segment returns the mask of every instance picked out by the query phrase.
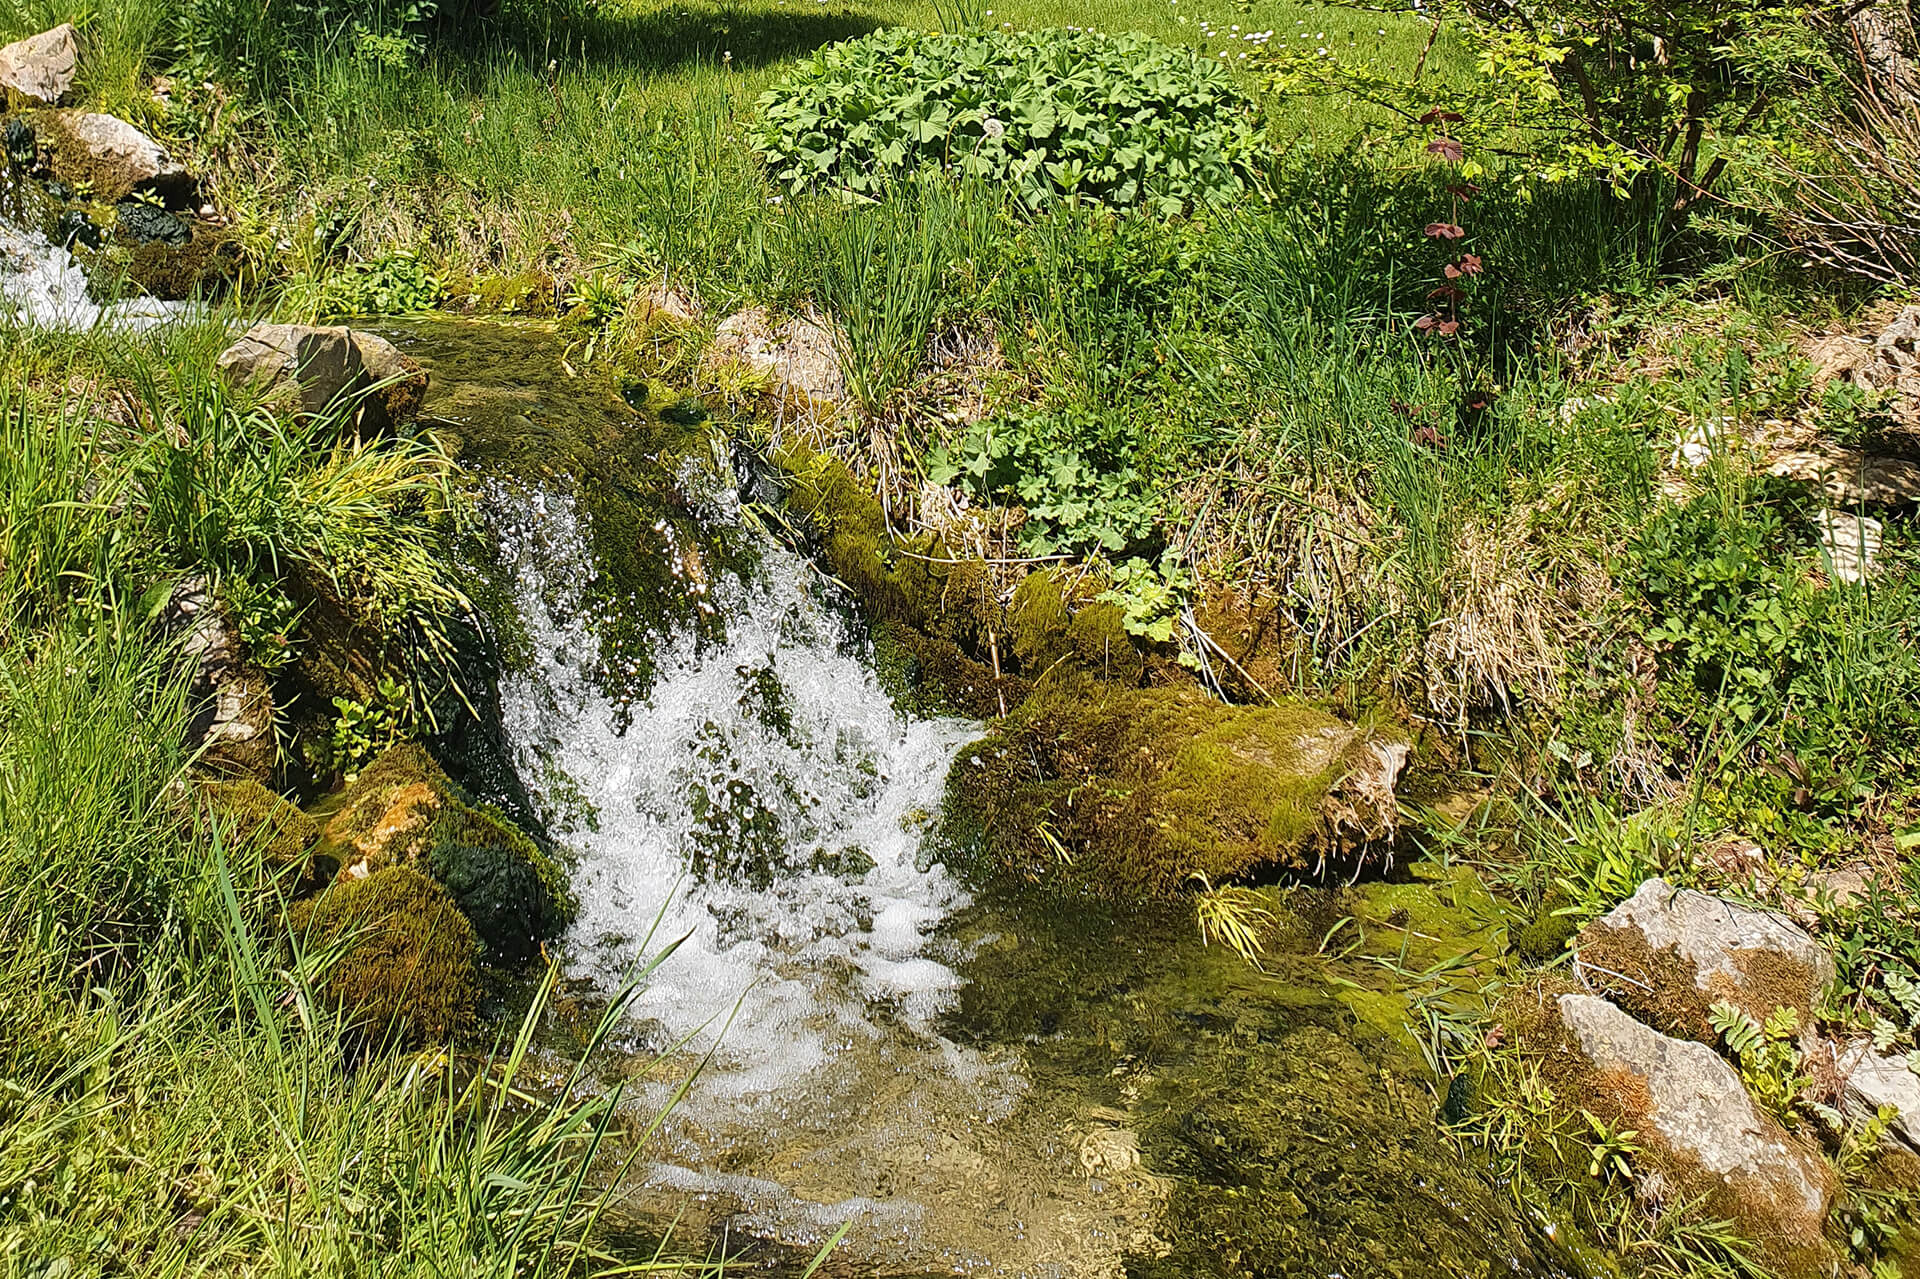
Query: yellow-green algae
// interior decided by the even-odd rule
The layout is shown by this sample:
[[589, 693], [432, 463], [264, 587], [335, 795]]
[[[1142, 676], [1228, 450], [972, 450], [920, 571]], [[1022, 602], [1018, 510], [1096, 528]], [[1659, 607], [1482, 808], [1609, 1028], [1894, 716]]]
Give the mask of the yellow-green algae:
[[1123, 688], [1079, 674], [1056, 673], [1039, 682], [1027, 700], [957, 758], [949, 778], [950, 827], [992, 867], [1024, 880], [1121, 896], [1160, 896], [1179, 892], [1196, 873], [1218, 883], [1270, 867], [1306, 871], [1319, 860], [1319, 808], [1330, 787], [1345, 774], [1365, 734], [1304, 703], [1232, 708], [1191, 687]]
[[415, 1045], [444, 1039], [469, 1025], [478, 996], [478, 942], [473, 929], [444, 889], [410, 866], [389, 866], [358, 878], [343, 878], [325, 892], [296, 905], [288, 922], [308, 954], [338, 946], [342, 949], [327, 972], [326, 996], [355, 1035], [370, 1043]]

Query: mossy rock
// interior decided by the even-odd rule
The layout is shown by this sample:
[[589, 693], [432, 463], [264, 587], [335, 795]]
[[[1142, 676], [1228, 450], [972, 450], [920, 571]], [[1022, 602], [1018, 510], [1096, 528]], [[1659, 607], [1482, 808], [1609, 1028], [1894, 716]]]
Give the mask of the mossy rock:
[[1188, 688], [1124, 689], [1077, 675], [1051, 677], [985, 738], [962, 752], [949, 775], [949, 834], [975, 848], [988, 867], [1039, 883], [1126, 897], [1171, 895], [1197, 873], [1219, 882], [1271, 867], [1307, 871], [1333, 848], [1324, 818], [1335, 787], [1360, 763], [1371, 735], [1301, 703], [1256, 708], [1227, 706]]
[[297, 806], [254, 779], [204, 783], [202, 789], [215, 816], [224, 822], [232, 841], [258, 849], [264, 864], [274, 872], [288, 872], [302, 885], [308, 880], [312, 863], [310, 852], [321, 836], [318, 825]]
[[444, 1040], [471, 1023], [479, 991], [479, 943], [473, 929], [445, 889], [411, 867], [390, 866], [358, 878], [342, 879], [321, 895], [296, 905], [289, 922], [306, 954], [337, 945], [346, 947], [327, 974], [326, 996], [356, 1037], [374, 1045], [413, 1045]]
[[136, 243], [129, 250], [114, 249], [105, 256], [109, 264], [123, 267], [126, 281], [152, 297], [164, 300], [184, 300], [225, 294], [240, 277], [246, 263], [240, 242], [227, 231], [195, 221], [186, 223], [191, 233], [185, 243], [176, 244], [157, 239]]
[[1543, 904], [1534, 918], [1511, 934], [1512, 949], [1522, 958], [1532, 963], [1548, 963], [1562, 956], [1580, 928], [1574, 916], [1555, 913], [1566, 904], [1557, 898]]
[[449, 891], [486, 946], [490, 959], [517, 963], [535, 954], [541, 943], [561, 935], [576, 911], [562, 866], [494, 807], [478, 803], [451, 781], [422, 746], [406, 742], [385, 752], [346, 789], [325, 830], [326, 846], [350, 874], [380, 871], [394, 865], [428, 872]]

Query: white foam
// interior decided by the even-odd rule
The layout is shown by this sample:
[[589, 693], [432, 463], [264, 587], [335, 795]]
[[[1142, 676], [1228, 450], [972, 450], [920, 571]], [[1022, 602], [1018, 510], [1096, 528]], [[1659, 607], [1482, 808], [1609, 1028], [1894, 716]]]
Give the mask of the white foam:
[[130, 331], [142, 331], [180, 318], [187, 311], [184, 303], [142, 298], [102, 305], [92, 300], [86, 275], [70, 253], [43, 234], [0, 222], [0, 314], [17, 324], [58, 331], [78, 331], [101, 327]]
[[[918, 1066], [951, 1076], [955, 1051], [931, 1027], [962, 985], [956, 972], [924, 953], [929, 931], [967, 899], [945, 868], [922, 861], [922, 830], [940, 802], [949, 763], [978, 726], [959, 720], [909, 720], [898, 714], [855, 648], [844, 621], [810, 591], [811, 567], [769, 541], [751, 581], [688, 582], [726, 618], [726, 641], [703, 648], [690, 634], [671, 640], [657, 656], [658, 680], [627, 726], [590, 676], [597, 649], [578, 589], [590, 571], [579, 511], [567, 497], [495, 487], [488, 498], [538, 661], [502, 687], [506, 724], [520, 771], [553, 824], [564, 820], [570, 780], [596, 812], [596, 827], [571, 834], [580, 917], [567, 945], [571, 968], [611, 990], [636, 960], [651, 929], [654, 951], [675, 938], [687, 939], [652, 976], [633, 1008], [660, 1049], [686, 1036], [696, 1049], [716, 1051], [688, 1107], [718, 1127], [742, 1106], [798, 1106], [837, 1089], [821, 1081], [850, 1046], [904, 1038]], [[688, 874], [689, 856], [702, 838], [698, 796], [712, 802], [722, 855], [752, 842], [772, 853], [775, 875], [760, 887], [740, 876]], [[791, 730], [757, 709], [774, 688]]]

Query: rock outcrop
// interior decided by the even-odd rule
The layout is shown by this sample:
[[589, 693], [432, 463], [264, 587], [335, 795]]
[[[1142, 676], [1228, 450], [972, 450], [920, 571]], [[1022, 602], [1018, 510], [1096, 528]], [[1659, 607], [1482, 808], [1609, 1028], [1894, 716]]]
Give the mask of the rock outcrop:
[[1787, 1268], [1797, 1270], [1822, 1251], [1822, 1228], [1836, 1188], [1831, 1168], [1814, 1152], [1798, 1143], [1752, 1101], [1733, 1067], [1706, 1045], [1670, 1037], [1646, 1027], [1603, 998], [1566, 993], [1557, 999], [1560, 1020], [1586, 1068], [1586, 1090], [1598, 1107], [1611, 1108], [1616, 1126], [1635, 1129], [1643, 1158], [1651, 1158], [1668, 1178], [1691, 1195], [1704, 1195], [1714, 1211], [1732, 1217], [1776, 1257], [1799, 1260]]
[[34, 119], [34, 133], [47, 149], [51, 173], [66, 185], [105, 203], [117, 203], [137, 195], [151, 196], [176, 209], [190, 206], [198, 184], [165, 148], [131, 124], [110, 115], [72, 111], [42, 112]]
[[990, 861], [1026, 880], [1125, 898], [1175, 894], [1197, 873], [1217, 882], [1270, 866], [1305, 871], [1382, 860], [1395, 831], [1394, 784], [1408, 757], [1404, 744], [1375, 736], [1303, 704], [1233, 708], [1192, 689], [1119, 689], [1084, 679], [1044, 681], [985, 738], [963, 751], [950, 773], [950, 817], [959, 836], [977, 844]]
[[847, 394], [839, 358], [839, 341], [829, 321], [817, 316], [795, 316], [775, 326], [765, 311], [757, 308], [726, 317], [719, 322], [705, 359], [711, 371], [715, 364], [736, 363], [765, 378], [782, 412], [802, 416], [831, 414]]
[[298, 412], [316, 416], [338, 403], [360, 397], [358, 423], [364, 429], [379, 431], [404, 425], [417, 417], [427, 389], [427, 376], [420, 366], [379, 335], [342, 326], [256, 324], [217, 357], [217, 367], [229, 381], [268, 394], [289, 393]]
[[197, 705], [189, 730], [189, 744], [200, 750], [199, 763], [211, 771], [262, 782], [271, 776], [277, 757], [272, 689], [267, 674], [249, 659], [237, 630], [203, 577], [195, 575], [179, 583], [159, 619], [164, 630], [178, 637], [182, 658], [191, 665], [190, 693]]
[[1874, 1117], [1883, 1106], [1896, 1112], [1887, 1132], [1887, 1140], [1920, 1156], [1920, 1076], [1911, 1068], [1907, 1054], [1876, 1054], [1869, 1040], [1859, 1040], [1837, 1053], [1836, 1067], [1841, 1080], [1843, 1109], [1851, 1118], [1862, 1120]]
[[1804, 1026], [1813, 1025], [1812, 1011], [1820, 989], [1835, 976], [1834, 963], [1825, 950], [1803, 929], [1783, 915], [1672, 886], [1657, 877], [1644, 882], [1633, 896], [1585, 928], [1576, 943], [1576, 970], [1583, 982], [1650, 1026], [1666, 1033], [1711, 1044], [1717, 1038], [1706, 1017], [1713, 1002], [1725, 1000], [1762, 1021], [1779, 1006], [1795, 1008]]
[[57, 106], [72, 91], [78, 71], [80, 52], [76, 30], [70, 23], [61, 25], [0, 48], [0, 104]]

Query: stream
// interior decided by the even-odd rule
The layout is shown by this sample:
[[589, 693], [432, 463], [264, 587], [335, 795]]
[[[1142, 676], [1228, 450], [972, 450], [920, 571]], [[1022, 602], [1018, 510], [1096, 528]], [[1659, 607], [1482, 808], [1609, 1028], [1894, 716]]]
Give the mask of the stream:
[[[550, 327], [438, 320], [377, 325], [432, 372], [428, 420], [457, 438], [475, 481], [505, 602], [497, 729], [519, 793], [571, 866], [581, 914], [561, 948], [570, 1003], [591, 1013], [637, 965], [675, 946], [646, 981], [601, 1078], [628, 1084], [629, 1133], [645, 1132], [690, 1074], [693, 1082], [616, 1189], [622, 1213], [639, 1234], [673, 1228], [676, 1248], [724, 1251], [754, 1273], [793, 1274], [844, 1224], [848, 1234], [821, 1273], [868, 1276], [972, 1274], [1076, 1279], [1294, 1275], [1344, 1279], [1581, 1275], [1548, 1241], [1550, 1232], [1446, 1142], [1395, 975], [1498, 946], [1501, 910], [1469, 872], [1423, 863], [1397, 882], [1283, 892], [1284, 941], [1257, 968], [1197, 937], [1190, 907], [1052, 901], [992, 883], [967, 884], [944, 864], [937, 819], [949, 764], [982, 724], [901, 714], [879, 684], [858, 612], [804, 557], [762, 530], [721, 447], [704, 459], [593, 379], [577, 375]], [[178, 314], [160, 303], [95, 304], [76, 265], [55, 243], [0, 225], [0, 309], [47, 328], [142, 327]], [[1363, 944], [1337, 959], [1321, 954], [1322, 940], [1345, 920]], [[578, 1036], [563, 1009], [544, 1048], [559, 1061]]]

